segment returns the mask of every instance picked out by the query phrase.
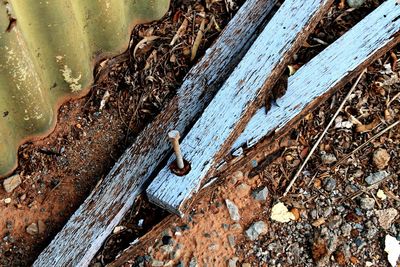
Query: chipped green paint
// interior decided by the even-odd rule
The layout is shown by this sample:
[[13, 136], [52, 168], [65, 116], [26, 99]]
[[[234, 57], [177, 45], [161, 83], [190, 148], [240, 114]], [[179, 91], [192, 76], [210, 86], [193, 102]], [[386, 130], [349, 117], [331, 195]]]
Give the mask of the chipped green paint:
[[100, 56], [122, 53], [127, 47], [131, 30], [134, 25], [160, 19], [168, 9], [170, 0], [92, 0], [88, 1], [72, 0], [10, 0], [0, 2], [0, 177], [9, 174], [17, 163], [17, 148], [24, 141], [42, 137], [50, 132], [55, 124], [57, 110], [60, 104], [71, 98], [79, 97], [87, 93], [89, 85], [92, 81], [92, 74], [93, 64]]

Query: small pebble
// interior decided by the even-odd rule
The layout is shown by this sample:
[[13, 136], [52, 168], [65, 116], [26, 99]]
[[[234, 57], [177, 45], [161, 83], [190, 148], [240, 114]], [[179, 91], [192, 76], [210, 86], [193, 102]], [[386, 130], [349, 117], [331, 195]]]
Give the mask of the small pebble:
[[374, 199], [369, 197], [364, 197], [366, 198], [362, 198], [360, 202], [361, 208], [365, 210], [369, 210], [374, 208], [375, 204], [375, 200]]
[[8, 178], [3, 181], [3, 186], [6, 192], [9, 193], [10, 193], [18, 187], [22, 182], [20, 175], [17, 174], [17, 175], [12, 176]]
[[214, 244], [214, 243], [210, 245], [209, 244], [208, 248], [210, 251], [214, 251], [218, 250], [219, 246], [218, 244]]
[[376, 183], [382, 180], [388, 176], [389, 174], [388, 172], [384, 171], [378, 171], [378, 172], [370, 174], [365, 180], [368, 185], [371, 185]]
[[350, 184], [351, 185], [347, 185], [345, 188], [345, 192], [348, 194], [351, 194], [357, 191], [359, 189], [354, 185]]
[[238, 207], [231, 201], [229, 199], [225, 199], [225, 201], [230, 217], [233, 221], [238, 221], [240, 220], [240, 216]]
[[360, 249], [361, 248], [365, 245], [365, 242], [360, 238], [356, 238], [354, 242], [355, 242], [356, 246]]
[[260, 201], [266, 201], [269, 192], [267, 187], [262, 187], [264, 188], [260, 188], [253, 191], [252, 195], [255, 200]]
[[323, 185], [325, 190], [329, 192], [333, 191], [336, 187], [336, 180], [330, 177], [329, 177], [325, 179], [324, 178]]
[[265, 233], [267, 227], [265, 223], [262, 221], [258, 221], [251, 225], [245, 232], [246, 236], [251, 240], [253, 241], [258, 239], [259, 235]]
[[46, 229], [46, 225], [42, 220], [38, 220], [37, 226], [38, 224], [38, 230], [39, 234], [43, 234], [44, 233]]
[[232, 176], [233, 177], [237, 178], [235, 179], [238, 180], [242, 180], [244, 177], [243, 173], [241, 171], [237, 171], [233, 173]]
[[394, 220], [398, 214], [398, 211], [394, 208], [387, 208], [389, 209], [379, 210], [375, 210], [375, 214], [376, 214], [378, 218], [379, 224], [382, 228], [386, 230], [389, 229]]
[[230, 227], [231, 232], [232, 231], [237, 231], [235, 230], [241, 231], [242, 230], [242, 226], [238, 223], [234, 223], [236, 224], [232, 224]]
[[351, 225], [347, 223], [348, 224], [345, 224], [340, 228], [343, 236], [346, 237], [350, 236], [350, 233], [352, 229]]
[[197, 261], [198, 260], [194, 257], [192, 257], [189, 263], [189, 267], [197, 267], [198, 266]]
[[238, 191], [238, 196], [241, 197], [247, 196], [249, 194], [251, 187], [245, 183], [242, 183], [236, 187], [237, 193]]
[[31, 235], [35, 235], [38, 234], [39, 230], [37, 224], [35, 223], [30, 224], [26, 229], [26, 232]]
[[373, 155], [373, 162], [376, 167], [380, 170], [384, 169], [388, 164], [390, 160], [390, 156], [386, 149], [385, 149], [380, 148], [376, 150]]
[[155, 267], [159, 267], [164, 266], [164, 262], [162, 261], [157, 260], [153, 259], [151, 263], [152, 266]]
[[235, 257], [228, 260], [228, 267], [236, 267], [237, 261], [238, 261], [238, 257]]
[[6, 222], [6, 226], [7, 230], [11, 231], [12, 229], [13, 231], [13, 222], [8, 220]]
[[376, 196], [382, 200], [386, 200], [387, 197], [383, 190], [379, 189], [376, 195], [378, 195]]
[[235, 240], [235, 236], [231, 235], [228, 235], [227, 237], [229, 244], [232, 248], [235, 248], [236, 243]]
[[254, 159], [252, 161], [251, 159], [251, 164], [253, 168], [256, 168], [258, 166], [258, 162]]
[[10, 204], [11, 202], [11, 198], [7, 198], [5, 199], [4, 200], [5, 205], [6, 204]]
[[289, 212], [287, 208], [284, 203], [280, 202], [279, 202], [273, 206], [271, 211], [271, 215], [270, 216], [272, 220], [283, 223], [288, 222], [291, 220], [295, 220], [295, 216], [293, 213]]
[[328, 165], [333, 163], [337, 161], [337, 159], [335, 155], [333, 154], [328, 153], [324, 152], [322, 153], [321, 154], [321, 159], [323, 163], [324, 164]]
[[347, 0], [347, 5], [348, 3], [349, 7], [354, 8], [358, 8], [362, 6], [364, 4], [365, 0]]
[[165, 254], [167, 254], [173, 252], [173, 246], [171, 245], [162, 245], [160, 248], [161, 251]]

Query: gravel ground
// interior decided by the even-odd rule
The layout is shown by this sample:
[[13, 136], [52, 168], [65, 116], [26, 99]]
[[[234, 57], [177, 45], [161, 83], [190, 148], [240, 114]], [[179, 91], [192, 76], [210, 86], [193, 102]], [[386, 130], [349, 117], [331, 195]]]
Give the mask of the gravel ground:
[[[400, 143], [400, 97], [399, 46], [372, 64], [364, 75], [323, 139], [300, 174], [294, 185], [284, 198], [284, 192], [296, 172], [344, 99], [353, 83], [348, 84], [317, 109], [306, 116], [289, 135], [290, 142], [267, 164], [257, 162], [257, 171], [245, 168], [232, 173], [210, 194], [194, 205], [192, 211], [185, 219], [169, 218], [163, 230], [156, 229], [139, 242], [126, 259], [124, 266], [325, 266], [390, 266], [385, 243], [391, 237], [400, 242], [399, 189], [400, 161], [399, 155]], [[379, 1], [367, 1], [358, 9], [351, 8], [343, 1], [339, 1], [330, 11], [294, 58], [292, 64], [303, 64], [332, 42], [379, 4]]]

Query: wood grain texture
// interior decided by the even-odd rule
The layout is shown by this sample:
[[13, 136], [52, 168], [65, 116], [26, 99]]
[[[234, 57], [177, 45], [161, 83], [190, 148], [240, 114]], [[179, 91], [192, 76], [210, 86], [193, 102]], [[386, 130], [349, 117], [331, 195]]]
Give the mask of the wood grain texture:
[[299, 47], [333, 2], [329, 0], [312, 0], [306, 1], [286, 0], [258, 37], [231, 75], [221, 88], [189, 133], [183, 140], [181, 145], [184, 158], [191, 163], [191, 170], [187, 175], [177, 176], [168, 169], [174, 158], [170, 158], [167, 165], [160, 172], [146, 191], [150, 201], [172, 212], [182, 216], [183, 205], [199, 188], [203, 180], [218, 161], [242, 131], [251, 117], [260, 106], [260, 97], [272, 86], [284, 69], [288, 59]]
[[368, 65], [382, 47], [387, 49], [388, 44], [393, 43], [394, 39], [400, 28], [400, 5], [396, 5], [395, 1], [387, 1], [379, 7], [372, 13], [355, 26], [348, 32], [297, 71], [289, 80], [287, 92], [284, 96], [276, 101], [277, 105], [273, 106], [267, 114], [263, 108], [258, 110], [249, 122], [242, 134], [235, 142], [231, 151], [235, 151], [241, 147], [250, 148], [266, 136], [279, 131], [290, 121], [294, 119], [301, 111], [305, 110], [310, 111], [309, 105], [316, 99], [328, 93], [333, 93], [334, 89], [339, 87], [338, 85], [348, 81], [352, 73], [362, 66]]
[[[257, 128], [264, 129], [260, 124], [266, 125], [274, 117], [268, 118], [272, 115], [265, 115], [265, 111], [262, 109], [263, 119], [258, 120], [258, 124], [248, 124], [246, 128], [247, 133], [243, 132], [241, 141], [234, 144], [239, 144], [246, 143], [247, 140], [252, 140], [251, 145], [246, 152], [246, 156], [241, 158], [239, 161], [228, 162], [228, 167], [221, 173], [221, 177], [225, 177], [246, 165], [254, 158], [264, 160], [264, 157], [270, 157], [274, 152], [279, 151], [281, 138], [305, 115], [309, 113], [312, 109], [321, 104], [337, 89], [341, 87], [353, 77], [357, 76], [359, 72], [400, 42], [400, 36], [399, 32], [400, 28], [399, 22], [395, 19], [399, 14], [390, 15], [386, 12], [387, 20], [379, 22], [382, 26], [370, 28], [368, 35], [374, 36], [377, 32], [381, 35], [376, 41], [375, 46], [369, 46], [370, 53], [366, 53], [367, 57], [360, 61], [362, 63], [345, 75], [340, 80], [336, 80], [334, 84], [331, 88], [326, 89], [326, 93], [318, 97], [312, 99], [297, 116], [293, 118], [283, 127], [278, 130], [272, 135], [267, 134], [272, 130], [257, 130]], [[146, 248], [153, 245], [163, 232], [174, 224], [180, 219], [175, 216], [170, 215], [161, 222], [150, 231], [140, 238], [138, 242], [128, 248], [112, 263], [108, 265], [109, 267], [120, 266], [126, 263], [130, 264], [134, 261], [135, 255], [140, 255], [147, 252]], [[371, 26], [375, 24], [374, 20], [382, 18], [382, 13], [385, 14], [385, 10], [395, 10], [393, 5], [386, 3], [373, 12], [368, 18]], [[206, 189], [201, 190], [195, 197], [195, 202], [210, 194], [216, 189], [216, 184]], [[290, 79], [301, 80], [309, 76], [308, 72], [298, 72]], [[323, 52], [316, 56], [312, 61], [319, 62], [327, 62], [324, 64], [329, 64], [322, 56], [328, 55]], [[311, 87], [315, 86], [319, 79], [314, 79], [310, 86]], [[298, 85], [297, 89], [304, 93], [308, 92]], [[289, 85], [288, 92], [292, 91], [293, 85]], [[256, 114], [252, 119], [253, 123], [257, 115], [261, 118], [260, 114]], [[251, 130], [255, 130], [257, 134], [250, 134]], [[366, 25], [364, 20], [358, 25]], [[289, 96], [284, 95], [280, 101]], [[361, 28], [362, 35], [365, 26]], [[346, 33], [342, 38], [348, 38]], [[390, 25], [393, 21], [397, 25]], [[352, 43], [354, 40], [346, 39]], [[270, 137], [265, 139], [265, 134]], [[308, 64], [302, 67], [304, 68], [308, 67]], [[386, 28], [383, 32], [381, 27]], [[357, 29], [357, 24], [353, 29]], [[298, 73], [303, 73], [300, 77]], [[398, 9], [400, 6], [394, 6]]]
[[176, 129], [183, 133], [199, 115], [242, 57], [255, 38], [257, 30], [266, 20], [277, 0], [247, 0], [225, 28], [211, 48], [207, 50], [205, 55], [190, 71], [185, 78], [182, 86], [178, 89], [177, 94], [159, 116], [139, 134], [134, 145], [124, 153], [110, 172], [98, 186], [92, 192], [50, 244], [39, 256], [33, 266], [87, 266], [104, 241], [134, 202], [136, 198], [142, 191], [152, 173], [164, 158], [170, 154], [171, 150], [167, 135], [168, 131]]

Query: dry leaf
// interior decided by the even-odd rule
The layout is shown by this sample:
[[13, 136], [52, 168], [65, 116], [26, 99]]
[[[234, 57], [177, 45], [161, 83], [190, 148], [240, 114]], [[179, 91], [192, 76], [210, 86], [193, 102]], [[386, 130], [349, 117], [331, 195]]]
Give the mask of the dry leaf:
[[340, 3], [338, 4], [338, 8], [341, 10], [345, 8], [345, 0], [340, 0]]
[[350, 258], [351, 263], [355, 265], [356, 265], [360, 262], [359, 261], [356, 257], [352, 256]]
[[186, 31], [188, 24], [188, 20], [185, 18], [181, 25], [178, 29], [176, 33], [170, 43], [171, 46], [173, 46], [177, 40], [183, 36], [186, 32]]
[[325, 218], [322, 217], [318, 219], [313, 222], [312, 224], [314, 227], [318, 227], [325, 223]]
[[396, 54], [392, 51], [390, 53], [391, 68], [393, 72], [396, 71], [397, 67], [397, 63], [398, 59]]
[[394, 116], [393, 117], [394, 113], [392, 109], [385, 109], [384, 114], [385, 121], [390, 122], [393, 120]]
[[362, 125], [357, 125], [356, 128], [356, 132], [362, 133], [364, 132], [368, 132], [372, 130], [380, 123], [380, 119], [379, 118], [375, 118], [372, 122], [366, 125], [360, 124]]
[[136, 53], [138, 49], [142, 49], [144, 47], [148, 44], [152, 43], [155, 40], [161, 37], [158, 36], [147, 36], [149, 37], [145, 37], [140, 41], [138, 42], [134, 49], [133, 55], [136, 60]]
[[297, 221], [299, 220], [300, 216], [300, 212], [297, 208], [293, 208], [289, 211], [294, 215], [294, 220]]
[[310, 121], [313, 119], [313, 115], [314, 114], [311, 113], [307, 114], [304, 118], [305, 120]]
[[386, 95], [386, 91], [385, 90], [382, 86], [383, 85], [382, 82], [376, 81], [372, 84], [372, 88], [376, 93], [381, 95], [384, 96]]
[[154, 49], [150, 55], [146, 60], [146, 64], [144, 68], [146, 70], [150, 68], [152, 64], [152, 62], [156, 62], [157, 60], [157, 50]]
[[200, 28], [198, 32], [194, 43], [191, 52], [191, 60], [195, 60], [193, 59], [195, 58], [199, 47], [203, 37], [205, 26], [205, 22], [206, 22], [205, 18], [203, 18], [201, 24], [200, 23]]
[[302, 65], [300, 64], [296, 64], [292, 65], [288, 65], [287, 67], [289, 71], [289, 76], [290, 76], [294, 75], [297, 71]]

